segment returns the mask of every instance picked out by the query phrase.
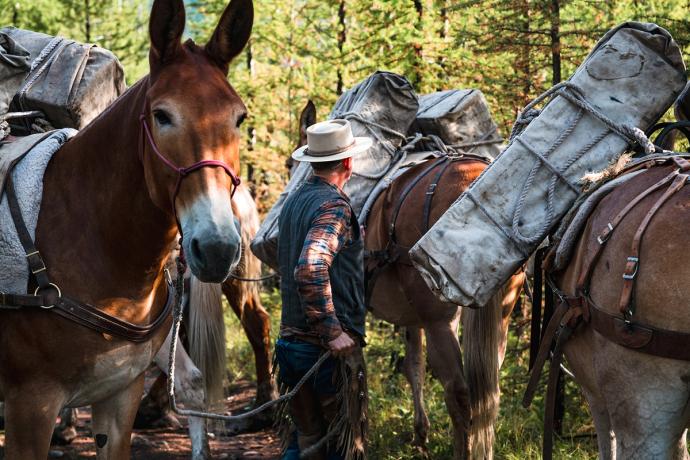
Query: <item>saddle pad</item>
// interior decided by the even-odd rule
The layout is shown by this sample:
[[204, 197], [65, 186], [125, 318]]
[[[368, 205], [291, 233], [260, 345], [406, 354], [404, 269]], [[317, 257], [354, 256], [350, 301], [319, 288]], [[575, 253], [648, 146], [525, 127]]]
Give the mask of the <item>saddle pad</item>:
[[[54, 153], [69, 139], [78, 132], [73, 129], [63, 129], [55, 131], [31, 149], [17, 164], [11, 172], [13, 181], [24, 220], [32, 238], [34, 238], [42, 197], [44, 172]], [[0, 191], [0, 291], [19, 294], [26, 293], [29, 277], [29, 270], [25, 252], [19, 240], [4, 192]], [[19, 157], [46, 134], [38, 134], [21, 138], [16, 141], [0, 145], [0, 184], [4, 184], [10, 159]]]
[[556, 232], [558, 243], [556, 250], [552, 268], [555, 271], [565, 268], [571, 257], [573, 251], [592, 212], [603, 198], [618, 186], [626, 182], [645, 170], [638, 170], [618, 177], [605, 183], [583, 199], [578, 207], [571, 212], [561, 223], [561, 227]]

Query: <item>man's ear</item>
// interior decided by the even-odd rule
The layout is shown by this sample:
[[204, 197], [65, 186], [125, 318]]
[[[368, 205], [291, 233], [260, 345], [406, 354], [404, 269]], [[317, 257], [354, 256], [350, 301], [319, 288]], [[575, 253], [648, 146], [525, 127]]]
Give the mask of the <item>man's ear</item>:
[[353, 157], [349, 157], [344, 159], [343, 158], [342, 165], [343, 163], [343, 168], [348, 172], [352, 170], [353, 166]]

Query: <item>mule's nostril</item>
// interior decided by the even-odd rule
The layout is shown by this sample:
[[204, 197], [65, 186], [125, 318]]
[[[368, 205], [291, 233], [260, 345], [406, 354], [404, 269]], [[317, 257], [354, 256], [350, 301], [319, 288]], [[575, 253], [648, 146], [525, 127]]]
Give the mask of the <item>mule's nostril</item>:
[[203, 252], [200, 247], [199, 241], [197, 238], [193, 238], [190, 245], [191, 252], [193, 257], [201, 262], [203, 262]]

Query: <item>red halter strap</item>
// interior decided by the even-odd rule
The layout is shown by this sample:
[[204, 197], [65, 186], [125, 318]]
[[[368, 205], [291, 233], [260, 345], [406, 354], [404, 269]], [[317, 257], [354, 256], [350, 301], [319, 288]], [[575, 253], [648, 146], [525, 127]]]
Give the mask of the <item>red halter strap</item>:
[[[224, 162], [217, 160], [203, 160], [195, 163], [187, 167], [178, 167], [170, 160], [160, 152], [153, 138], [144, 113], [143, 112], [140, 116], [143, 133], [148, 140], [150, 146], [157, 157], [168, 167], [177, 173], [177, 179], [173, 195], [172, 202], [173, 213], [177, 223], [179, 232], [182, 236], [182, 231], [175, 206], [176, 199], [183, 179], [193, 172], [206, 167], [215, 167], [222, 168], [231, 179], [233, 185], [233, 189], [231, 193], [231, 198], [234, 197], [235, 192], [241, 181], [230, 166]], [[139, 155], [142, 162], [145, 148], [145, 140], [142, 139]]]

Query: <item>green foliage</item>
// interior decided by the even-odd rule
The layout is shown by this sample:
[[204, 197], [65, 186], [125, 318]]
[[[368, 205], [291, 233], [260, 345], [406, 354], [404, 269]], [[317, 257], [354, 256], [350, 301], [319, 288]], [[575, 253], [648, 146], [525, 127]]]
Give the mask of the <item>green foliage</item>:
[[[581, 62], [599, 37], [611, 27], [626, 20], [653, 21], [670, 30], [685, 50], [690, 43], [686, 0], [481, 0], [336, 0], [329, 2], [310, 0], [264, 0], [255, 2], [255, 23], [250, 44], [231, 66], [229, 79], [250, 110], [243, 142], [244, 174], [249, 180], [264, 213], [283, 188], [287, 177], [284, 163], [296, 144], [300, 111], [309, 98], [315, 102], [320, 120], [325, 118], [340, 93], [379, 68], [407, 75], [420, 94], [450, 88], [479, 88], [485, 93], [504, 137], [508, 133], [519, 108], [556, 81], [567, 78]], [[1, 23], [97, 43], [114, 51], [123, 62], [130, 85], [147, 72], [148, 37], [146, 32], [151, 1], [135, 0], [0, 0]], [[202, 44], [206, 42], [228, 0], [187, 0], [187, 35]]]

